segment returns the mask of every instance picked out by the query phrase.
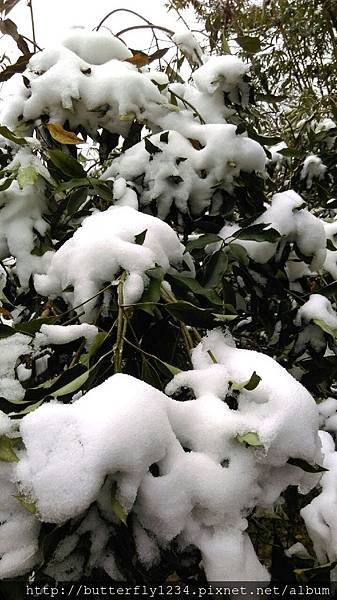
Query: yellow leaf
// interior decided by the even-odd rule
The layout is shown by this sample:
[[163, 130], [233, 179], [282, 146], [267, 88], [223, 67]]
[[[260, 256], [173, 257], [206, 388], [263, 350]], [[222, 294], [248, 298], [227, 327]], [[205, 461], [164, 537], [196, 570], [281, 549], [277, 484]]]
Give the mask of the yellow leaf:
[[81, 144], [85, 143], [84, 140], [76, 136], [74, 132], [65, 130], [60, 124], [56, 123], [48, 123], [47, 127], [53, 139], [57, 141], [62, 144], [66, 144], [71, 145]]
[[117, 518], [118, 520], [122, 522], [126, 525], [127, 523], [127, 514], [124, 508], [118, 500], [117, 501], [116, 494], [116, 490], [117, 488], [115, 483], [112, 487], [111, 494], [111, 506], [114, 514]]
[[13, 440], [9, 438], [6, 436], [1, 436], [0, 439], [0, 461], [11, 462], [18, 462], [18, 458], [15, 453], [13, 449]]
[[36, 514], [37, 510], [36, 503], [28, 500], [25, 497], [21, 495], [15, 495], [14, 497], [16, 498], [23, 507], [24, 508], [29, 512], [33, 514]]
[[126, 59], [125, 62], [127, 62], [140, 68], [150, 63], [149, 62], [150, 57], [146, 54], [140, 51], [138, 51], [131, 57]]

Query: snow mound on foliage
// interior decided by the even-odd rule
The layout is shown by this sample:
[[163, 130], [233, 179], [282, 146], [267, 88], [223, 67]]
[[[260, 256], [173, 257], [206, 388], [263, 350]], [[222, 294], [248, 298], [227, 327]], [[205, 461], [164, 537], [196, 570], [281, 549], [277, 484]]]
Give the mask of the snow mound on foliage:
[[[260, 564], [246, 531], [246, 512], [256, 506], [272, 504], [289, 484], [298, 485], [307, 490], [317, 483], [319, 476], [307, 473], [287, 463], [288, 457], [299, 458], [312, 462], [320, 459], [319, 442], [317, 434], [318, 416], [316, 406], [310, 394], [270, 357], [251, 351], [238, 349], [228, 344], [221, 332], [217, 330], [208, 334], [193, 352], [194, 370], [178, 374], [167, 387], [167, 392], [173, 393], [183, 386], [192, 387], [196, 395], [196, 400], [181, 402], [174, 400], [143, 382], [123, 374], [114, 375], [72, 404], [64, 405], [54, 402], [43, 405], [21, 419], [20, 430], [24, 447], [14, 473], [21, 493], [36, 504], [38, 518], [43, 521], [61, 523], [82, 513], [96, 500], [104, 513], [109, 512], [109, 503], [102, 500], [103, 490], [117, 483], [117, 499], [128, 513], [132, 508], [136, 518], [136, 531], [138, 540], [150, 535], [149, 543], [137, 545], [140, 558], [148, 566], [157, 560], [156, 544], [163, 546], [178, 536], [182, 545], [194, 544], [200, 549], [208, 580], [231, 580], [235, 574], [242, 579], [267, 579], [267, 570]], [[244, 385], [255, 369], [262, 379], [254, 390], [239, 389], [237, 410], [225, 400], [233, 383]], [[243, 443], [238, 436], [251, 432], [258, 436], [256, 446]], [[159, 472], [158, 478], [148, 469], [155, 464]], [[215, 365], [211, 363], [210, 350], [220, 363]], [[301, 419], [294, 419], [294, 412], [301, 415]]]
[[[84, 320], [93, 319], [96, 298], [86, 302], [108, 283], [112, 282], [122, 269], [128, 273], [124, 286], [124, 304], [132, 304], [139, 300], [149, 279], [146, 272], [158, 266], [166, 273], [175, 267], [182, 268], [183, 261], [190, 265], [190, 275], [194, 272], [191, 260], [188, 254], [184, 254], [184, 249], [173, 229], [161, 220], [138, 212], [130, 207], [113, 207], [103, 212], [98, 212], [85, 219], [80, 227], [68, 241], [53, 255], [47, 274], [36, 275], [34, 280], [36, 289], [41, 295], [63, 295], [73, 308], [87, 302], [79, 311], [85, 311]], [[145, 238], [141, 245], [136, 243], [136, 236], [145, 232]], [[73, 292], [64, 292], [70, 285], [74, 288]]]
[[[287, 241], [296, 243], [301, 253], [306, 256], [311, 257], [311, 270], [322, 268], [326, 257], [326, 236], [323, 222], [303, 207], [304, 201], [294, 190], [274, 194], [270, 205], [253, 224], [267, 223], [279, 233], [282, 238], [281, 249]], [[262, 264], [268, 262], [276, 254], [277, 243], [250, 241], [235, 239], [235, 243], [243, 247], [254, 261]], [[239, 230], [239, 225], [227, 224], [221, 230], [218, 235], [224, 239], [229, 238]], [[219, 248], [218, 244], [212, 248]]]
[[186, 213], [189, 209], [194, 214], [199, 214], [209, 206], [214, 193], [214, 187], [219, 187], [228, 191], [232, 190], [235, 177], [239, 176], [241, 170], [246, 172], [263, 171], [266, 163], [266, 156], [261, 146], [256, 142], [242, 135], [236, 135], [236, 126], [228, 124], [211, 124], [199, 125], [194, 123], [182, 124], [181, 132], [171, 130], [160, 134], [153, 135], [149, 138], [150, 144], [144, 140], [129, 149], [112, 163], [105, 173], [104, 178], [120, 176], [129, 181], [134, 181], [144, 175], [143, 185], [140, 191], [140, 204], [145, 207], [150, 206], [154, 202], [157, 206], [159, 218], [165, 218], [174, 203], [180, 212]]
[[337, 493], [337, 454], [334, 441], [332, 437], [329, 433], [321, 431], [319, 433], [322, 444], [323, 462], [323, 467], [327, 469], [320, 481], [321, 493], [315, 498], [305, 507], [301, 511], [301, 515], [304, 520], [310, 536], [313, 542], [315, 552], [320, 563], [324, 563], [337, 560], [337, 528], [336, 515]]
[[40, 270], [46, 266], [48, 262], [49, 255], [39, 256], [32, 254], [37, 240], [36, 232], [43, 236], [49, 226], [43, 218], [43, 213], [47, 211], [47, 201], [45, 197], [45, 183], [44, 178], [50, 179], [48, 171], [37, 157], [33, 155], [30, 149], [21, 148], [7, 167], [17, 173], [17, 179], [12, 182], [7, 190], [0, 191], [0, 258], [3, 259], [12, 256], [16, 257], [16, 271], [22, 286], [27, 287], [30, 275], [34, 272]]
[[[15, 497], [19, 493], [15, 484], [15, 465], [0, 460], [0, 579], [18, 576], [23, 574], [33, 567], [37, 560], [38, 554], [38, 536], [40, 525], [35, 516], [27, 512]], [[12, 435], [12, 424], [9, 418], [0, 411], [0, 436]]]
[[307, 302], [298, 309], [295, 321], [296, 324], [307, 323], [315, 319], [323, 321], [330, 327], [337, 330], [337, 315], [329, 299], [319, 294], [312, 294]]
[[99, 65], [107, 62], [113, 59], [124, 60], [132, 56], [132, 53], [122, 41], [106, 31], [91, 31], [80, 28], [75, 28], [62, 40], [62, 45], [69, 49], [85, 61], [92, 64]]
[[6, 338], [0, 339], [0, 352], [1, 356], [0, 367], [0, 397], [3, 397], [10, 401], [18, 401], [23, 399], [25, 391], [15, 376], [15, 370], [16, 364], [20, 356], [31, 353], [31, 348], [29, 345], [30, 337], [18, 333]]
[[[73, 34], [64, 41], [68, 48], [63, 45], [45, 50], [33, 56], [24, 74], [29, 82], [29, 89], [22, 83], [18, 88], [15, 102], [7, 102], [2, 112], [2, 122], [13, 128], [19, 124], [19, 118], [25, 122], [34, 121], [47, 114], [51, 122], [58, 122], [62, 124], [68, 119], [70, 128], [74, 129], [79, 125], [85, 126], [92, 135], [96, 135], [97, 129], [103, 127], [110, 131], [125, 133], [130, 123], [125, 122], [125, 115], [133, 113], [141, 119], [149, 118], [154, 107], [167, 104], [167, 98], [161, 94], [158, 88], [149, 77], [138, 71], [137, 67], [122, 59], [112, 58], [106, 61], [106, 57], [119, 54], [123, 45], [119, 46], [116, 39], [104, 37], [96, 32], [88, 33], [77, 32]], [[80, 56], [87, 57], [95, 62], [88, 62]], [[130, 55], [124, 45], [126, 59]], [[97, 43], [97, 36], [105, 41]]]
[[193, 79], [198, 89], [202, 92], [212, 94], [218, 90], [227, 93], [232, 102], [239, 104], [248, 105], [249, 88], [247, 83], [241, 78], [248, 72], [250, 67], [237, 57], [229, 55], [217, 56], [210, 57], [208, 61], [193, 72]]

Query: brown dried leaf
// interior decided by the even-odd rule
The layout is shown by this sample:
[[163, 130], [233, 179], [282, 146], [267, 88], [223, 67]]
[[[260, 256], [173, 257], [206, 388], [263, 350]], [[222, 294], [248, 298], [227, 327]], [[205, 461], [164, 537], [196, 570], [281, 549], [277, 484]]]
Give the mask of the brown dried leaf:
[[33, 55], [33, 53], [28, 53], [20, 56], [16, 63], [8, 66], [7, 68], [0, 72], [0, 82], [8, 81], [14, 74], [18, 73], [22, 73], [25, 69], [30, 59]]
[[65, 130], [60, 124], [56, 123], [48, 123], [47, 127], [53, 139], [57, 141], [62, 144], [66, 144], [71, 145], [81, 144], [85, 143], [84, 140], [76, 136], [75, 132]]
[[17, 45], [20, 51], [24, 54], [29, 53], [29, 47], [24, 39], [19, 33], [16, 25], [13, 21], [9, 19], [0, 20], [0, 31], [5, 35], [9, 35], [13, 38]]

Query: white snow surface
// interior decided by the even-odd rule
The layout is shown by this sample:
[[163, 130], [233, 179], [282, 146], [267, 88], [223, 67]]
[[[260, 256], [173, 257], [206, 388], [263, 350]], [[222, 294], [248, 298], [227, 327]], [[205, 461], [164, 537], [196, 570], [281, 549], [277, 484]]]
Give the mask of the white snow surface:
[[319, 433], [322, 444], [323, 461], [323, 465], [327, 470], [323, 475], [320, 481], [321, 493], [300, 511], [304, 520], [310, 536], [313, 542], [315, 552], [320, 563], [324, 563], [337, 560], [337, 528], [336, 515], [337, 493], [337, 454], [334, 441], [331, 435], [326, 432], [320, 431]]
[[315, 319], [324, 321], [327, 325], [333, 329], [337, 329], [337, 315], [329, 299], [319, 294], [312, 294], [307, 302], [298, 309], [295, 321], [296, 324], [307, 323]]
[[198, 89], [202, 92], [212, 94], [218, 90], [226, 92], [231, 100], [236, 103], [246, 105], [248, 104], [248, 94], [249, 88], [247, 83], [242, 80], [242, 77], [248, 72], [250, 67], [237, 57], [229, 54], [224, 56], [213, 56], [193, 73], [193, 79]]
[[22, 334], [18, 333], [8, 337], [0, 339], [0, 353], [1, 357], [0, 364], [0, 397], [3, 397], [10, 401], [17, 401], [23, 399], [25, 391], [16, 377], [15, 368], [18, 360], [20, 356], [31, 353], [31, 348], [29, 345], [30, 338]]
[[35, 343], [40, 346], [43, 346], [53, 344], [66, 344], [81, 337], [85, 338], [87, 347], [90, 346], [98, 332], [98, 328], [95, 326], [87, 323], [83, 323], [79, 325], [53, 325], [43, 324], [40, 329], [40, 331], [35, 337]]

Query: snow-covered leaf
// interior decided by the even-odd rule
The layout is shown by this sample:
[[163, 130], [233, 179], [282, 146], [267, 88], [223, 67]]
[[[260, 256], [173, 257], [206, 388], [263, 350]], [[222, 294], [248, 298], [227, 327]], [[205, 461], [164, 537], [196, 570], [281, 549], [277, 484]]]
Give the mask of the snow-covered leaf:
[[18, 171], [17, 178], [18, 184], [20, 188], [20, 189], [24, 189], [25, 187], [29, 185], [31, 186], [35, 184], [39, 176], [38, 172], [36, 171], [32, 165], [28, 165], [27, 167], [20, 167]]

